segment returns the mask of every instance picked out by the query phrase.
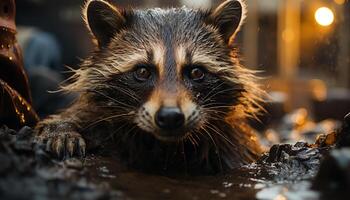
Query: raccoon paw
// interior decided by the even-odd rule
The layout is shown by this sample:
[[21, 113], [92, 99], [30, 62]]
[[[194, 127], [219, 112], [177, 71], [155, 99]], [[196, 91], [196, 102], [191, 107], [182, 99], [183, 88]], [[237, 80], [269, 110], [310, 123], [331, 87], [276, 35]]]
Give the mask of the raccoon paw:
[[46, 151], [52, 153], [60, 159], [65, 159], [70, 157], [77, 156], [84, 157], [85, 155], [86, 144], [85, 141], [80, 134], [74, 131], [47, 131], [50, 129], [44, 129], [37, 137], [40, 143], [44, 144], [46, 147]]

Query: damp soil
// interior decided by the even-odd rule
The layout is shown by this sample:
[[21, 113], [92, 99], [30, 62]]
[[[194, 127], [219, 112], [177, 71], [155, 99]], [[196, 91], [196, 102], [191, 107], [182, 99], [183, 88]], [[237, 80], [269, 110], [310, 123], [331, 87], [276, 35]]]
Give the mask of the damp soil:
[[312, 189], [312, 181], [318, 172], [322, 158], [328, 153], [333, 145], [300, 143], [273, 145], [268, 153], [264, 154], [258, 162], [247, 165], [224, 174], [220, 174], [213, 176], [191, 176], [187, 175], [167, 177], [168, 176], [149, 174], [127, 170], [119, 164], [115, 156], [108, 154], [91, 154], [83, 159], [68, 159], [64, 161], [55, 160], [45, 152], [43, 147], [34, 142], [32, 129], [25, 127], [17, 132], [2, 126], [0, 132], [0, 199], [94, 199], [180, 199], [184, 200], [191, 199], [274, 199], [316, 199], [320, 198], [320, 193]]

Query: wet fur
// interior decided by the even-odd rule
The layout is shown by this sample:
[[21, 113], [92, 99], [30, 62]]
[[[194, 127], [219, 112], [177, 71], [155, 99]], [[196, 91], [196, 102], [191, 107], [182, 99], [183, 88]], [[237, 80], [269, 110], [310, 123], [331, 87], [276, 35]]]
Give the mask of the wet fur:
[[[228, 43], [223, 39], [217, 27], [212, 24], [213, 18], [209, 18], [213, 11], [205, 11], [195, 10], [184, 8], [118, 11], [127, 21], [113, 36], [110, 41], [99, 42], [99, 47], [92, 56], [86, 59], [68, 82], [72, 82], [63, 86], [63, 90], [70, 92], [78, 92], [80, 95], [75, 104], [58, 115], [54, 115], [39, 123], [36, 129], [39, 137], [44, 141], [48, 141], [47, 135], [52, 132], [69, 133], [73, 131], [81, 134], [86, 142], [86, 146], [91, 149], [112, 143], [124, 163], [128, 166], [147, 171], [164, 172], [213, 173], [234, 168], [255, 160], [261, 152], [254, 132], [245, 121], [250, 117], [255, 118], [262, 108], [259, 104], [264, 93], [259, 86], [254, 72], [243, 67], [239, 63], [238, 55], [232, 45], [233, 38], [229, 38]], [[150, 47], [160, 46], [160, 41], [165, 47], [165, 73], [168, 79], [175, 76], [172, 70], [174, 64], [171, 58], [176, 53], [169, 47], [180, 46], [186, 49], [186, 62], [191, 62], [191, 58], [197, 56], [208, 68], [207, 82], [200, 84], [195, 84], [184, 81], [185, 90], [190, 92], [192, 101], [196, 102], [201, 108], [202, 124], [184, 138], [175, 142], [169, 142], [158, 140], [154, 136], [139, 128], [133, 121], [137, 109], [146, 102], [154, 90], [154, 86], [149, 84], [140, 85], [131, 81], [133, 67], [136, 63], [130, 61], [136, 57], [144, 62], [150, 62], [153, 56]], [[54, 144], [49, 144], [60, 154], [66, 154], [59, 149], [61, 144], [53, 139]], [[78, 147], [67, 154], [85, 154]], [[69, 140], [63, 138], [60, 143], [65, 143]], [[78, 140], [74, 139], [74, 145], [78, 144]]]

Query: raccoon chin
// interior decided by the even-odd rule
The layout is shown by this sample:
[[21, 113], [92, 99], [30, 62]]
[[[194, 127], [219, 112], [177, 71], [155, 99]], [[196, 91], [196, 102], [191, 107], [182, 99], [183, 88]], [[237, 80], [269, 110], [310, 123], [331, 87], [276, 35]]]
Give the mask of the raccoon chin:
[[196, 122], [192, 122], [190, 127], [185, 127], [180, 129], [168, 131], [162, 130], [158, 128], [156, 128], [149, 124], [148, 120], [141, 117], [138, 117], [135, 121], [137, 126], [142, 130], [150, 134], [158, 140], [162, 142], [178, 142], [183, 140], [187, 138], [190, 134], [192, 129], [194, 129]]
[[[175, 142], [179, 142], [183, 140], [189, 136], [187, 135], [191, 134], [188, 132], [173, 134], [175, 133], [170, 133], [173, 135], [166, 135], [165, 137], [165, 134], [154, 132], [156, 133], [152, 133], [155, 138], [162, 142], [172, 143]], [[169, 134], [168, 132], [167, 134]]]
[[188, 130], [183, 129], [171, 131], [165, 131], [155, 128], [152, 127], [145, 122], [145, 120], [139, 119], [137, 125], [140, 129], [144, 131], [148, 134], [150, 134], [156, 139], [162, 142], [178, 142], [184, 139], [190, 134]]

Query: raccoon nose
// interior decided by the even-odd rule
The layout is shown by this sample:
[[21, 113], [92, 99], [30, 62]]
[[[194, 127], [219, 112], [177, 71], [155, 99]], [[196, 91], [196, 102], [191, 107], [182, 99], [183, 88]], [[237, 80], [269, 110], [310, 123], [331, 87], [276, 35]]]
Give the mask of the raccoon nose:
[[175, 107], [161, 107], [156, 114], [156, 116], [155, 121], [158, 127], [165, 130], [170, 130], [177, 129], [183, 126], [185, 121], [185, 117], [184, 115], [179, 108]]

